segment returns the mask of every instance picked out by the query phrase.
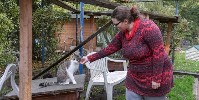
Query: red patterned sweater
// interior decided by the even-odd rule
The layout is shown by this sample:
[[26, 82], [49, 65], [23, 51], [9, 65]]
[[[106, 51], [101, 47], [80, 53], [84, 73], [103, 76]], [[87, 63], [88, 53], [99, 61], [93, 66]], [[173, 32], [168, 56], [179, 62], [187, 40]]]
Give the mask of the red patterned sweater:
[[[94, 61], [101, 58], [109, 55], [119, 50], [121, 50], [123, 57], [129, 60], [128, 70], [126, 79], [125, 84], [127, 89], [144, 96], [162, 96], [167, 94], [171, 89], [173, 85], [173, 67], [171, 62], [167, 54], [165, 53], [164, 48], [162, 36], [160, 30], [156, 24], [153, 21], [144, 19], [139, 19], [134, 23], [134, 27], [131, 32], [133, 32], [128, 36], [126, 32], [121, 32], [117, 33], [111, 42], [108, 46], [97, 53], [92, 55], [88, 56], [89, 61]], [[152, 81], [156, 82], [161, 83], [161, 87], [157, 89], [152, 89]]]

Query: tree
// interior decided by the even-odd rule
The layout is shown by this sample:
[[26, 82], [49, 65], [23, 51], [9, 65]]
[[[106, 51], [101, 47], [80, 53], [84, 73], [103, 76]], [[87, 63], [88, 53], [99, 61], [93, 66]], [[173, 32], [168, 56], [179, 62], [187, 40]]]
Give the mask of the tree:
[[[9, 37], [8, 39], [9, 36], [13, 30], [15, 26], [13, 23], [12, 18], [15, 18], [10, 16], [14, 16], [16, 14], [15, 12], [14, 5], [11, 6], [7, 6], [7, 9], [8, 9], [13, 13], [8, 13], [5, 11], [9, 11], [8, 10], [4, 10], [4, 9], [8, 2], [4, 2], [4, 3], [0, 1], [0, 23], [1, 21], [0, 26], [0, 43], [1, 41], [0, 46], [0, 66], [1, 68], [6, 66], [9, 62], [10, 63], [14, 61], [14, 57], [11, 53], [11, 52], [13, 49], [11, 45], [11, 41]], [[9, 2], [12, 3], [12, 1]]]
[[[56, 48], [57, 42], [54, 32], [58, 31], [58, 27], [62, 25], [70, 19], [69, 13], [65, 10], [61, 9], [57, 9], [57, 7], [52, 5], [51, 4], [49, 0], [34, 0], [33, 3], [33, 30], [33, 59], [37, 60], [41, 60], [41, 45], [42, 43], [46, 44], [44, 45], [47, 51], [46, 52], [46, 59], [49, 60], [54, 57], [53, 55]], [[4, 46], [1, 45], [0, 54], [5, 54], [4, 52], [9, 50], [10, 52], [13, 51], [19, 51], [19, 4], [18, 0], [0, 0], [0, 21], [1, 21], [0, 25], [0, 29], [1, 35], [0, 34], [1, 39], [4, 39], [0, 42], [2, 42]], [[1, 65], [5, 65], [5, 63], [10, 63], [6, 59], [4, 64], [0, 64]], [[45, 33], [43, 37], [42, 33]], [[5, 57], [3, 56], [0, 55], [1, 57]], [[10, 61], [10, 62], [14, 62], [15, 61]]]
[[55, 32], [59, 31], [58, 30], [58, 25], [64, 25], [62, 24], [68, 21], [70, 17], [69, 13], [61, 11], [57, 11], [50, 5], [47, 6], [44, 6], [46, 7], [36, 9], [34, 13], [33, 14], [33, 55], [34, 53], [33, 59], [41, 60], [41, 53], [42, 43], [45, 47], [47, 60], [48, 59], [50, 59], [52, 55], [50, 54], [53, 54], [57, 47], [57, 39], [55, 37]]
[[199, 10], [199, 1], [191, 0], [182, 0], [184, 1], [180, 1], [180, 10], [179, 10], [182, 17], [186, 19], [188, 23], [188, 31], [187, 29], [186, 34], [189, 34], [185, 37], [187, 38], [189, 38], [192, 40], [190, 41], [192, 45], [195, 45], [199, 43], [198, 39], [198, 35], [199, 21], [198, 17], [199, 15], [198, 8]]

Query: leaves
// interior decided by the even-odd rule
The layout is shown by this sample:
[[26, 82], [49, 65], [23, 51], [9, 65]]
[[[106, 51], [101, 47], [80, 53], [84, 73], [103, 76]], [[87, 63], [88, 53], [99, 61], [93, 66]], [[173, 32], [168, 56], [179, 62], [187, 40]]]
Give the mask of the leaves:
[[[185, 37], [186, 38], [190, 41], [192, 45], [198, 44], [199, 43], [198, 39], [198, 35], [199, 21], [198, 17], [199, 15], [198, 8], [199, 10], [199, 3], [198, 1], [190, 0], [183, 0], [179, 2], [179, 12], [182, 18], [186, 19], [187, 23], [186, 22], [186, 26], [184, 22], [182, 22], [181, 26], [178, 27], [181, 28], [177, 30], [181, 30], [177, 32], [182, 32], [181, 34], [186, 34]], [[185, 25], [186, 28], [185, 29], [184, 26], [182, 25]], [[183, 29], [184, 28], [184, 30], [185, 31], [182, 31]]]
[[12, 57], [9, 51], [12, 49], [10, 46], [11, 43], [10, 42], [8, 38], [7, 39], [8, 34], [12, 31], [14, 25], [13, 24], [11, 20], [6, 17], [8, 16], [4, 13], [0, 13], [0, 60], [1, 58], [0, 63], [0, 68], [5, 66], [7, 64], [12, 61]]
[[[41, 58], [41, 49], [43, 45], [45, 49], [46, 58], [47, 60], [51, 58], [51, 56], [54, 52], [57, 46], [57, 41], [54, 35], [56, 35], [54, 33], [59, 30], [58, 26], [62, 25], [70, 19], [70, 15], [63, 9], [59, 10], [55, 9], [53, 9], [57, 7], [53, 7], [49, 2], [44, 0], [43, 4], [42, 5], [41, 0], [34, 0], [33, 3], [33, 24], [32, 28], [33, 36], [33, 58], [40, 60]], [[0, 43], [1, 41], [0, 48], [0, 56], [3, 57], [0, 62], [0, 66], [4, 66], [6, 64], [4, 63], [9, 63], [8, 57], [10, 57], [5, 51], [15, 51], [19, 51], [19, 6], [17, 2], [17, 0], [1, 0], [0, 3], [0, 12], [1, 10], [0, 17]], [[10, 61], [13, 62], [15, 61]]]
[[57, 47], [57, 41], [55, 37], [55, 32], [59, 31], [58, 30], [58, 25], [62, 25], [66, 22], [69, 21], [70, 17], [69, 13], [65, 12], [62, 8], [62, 12], [61, 10], [52, 9], [54, 8], [51, 6], [47, 6], [43, 8], [37, 8], [33, 14], [33, 55], [33, 59], [41, 60], [41, 50], [43, 45], [45, 48], [45, 55], [47, 59], [52, 56], [50, 55], [54, 53], [54, 52]]

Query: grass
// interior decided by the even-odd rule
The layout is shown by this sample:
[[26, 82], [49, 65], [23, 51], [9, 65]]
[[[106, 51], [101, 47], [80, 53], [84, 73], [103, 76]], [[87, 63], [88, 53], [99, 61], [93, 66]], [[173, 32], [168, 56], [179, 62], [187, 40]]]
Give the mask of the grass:
[[174, 83], [174, 88], [173, 86], [172, 91], [166, 96], [170, 99], [168, 100], [196, 100], [194, 95], [193, 94], [193, 84], [194, 78], [190, 76], [175, 76]]
[[[174, 78], [174, 87], [171, 92], [167, 95], [169, 99], [170, 100], [196, 100], [195, 96], [193, 95], [193, 91], [194, 77], [190, 76], [175, 75]], [[185, 57], [185, 53], [181, 53], [177, 52], [175, 55], [174, 66], [174, 70], [178, 70], [192, 72], [199, 72], [199, 62], [197, 61], [186, 60]]]
[[193, 72], [199, 72], [199, 61], [186, 60], [185, 57], [185, 53], [179, 53], [179, 52], [175, 54], [174, 66], [174, 70], [179, 70]]

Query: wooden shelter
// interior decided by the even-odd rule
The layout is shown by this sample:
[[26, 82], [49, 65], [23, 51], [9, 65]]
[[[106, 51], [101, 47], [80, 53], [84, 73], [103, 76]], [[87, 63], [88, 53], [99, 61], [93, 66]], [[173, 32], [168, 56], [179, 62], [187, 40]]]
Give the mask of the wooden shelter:
[[[31, 100], [32, 98], [31, 86], [32, 80], [32, 0], [19, 0], [20, 8], [20, 57], [19, 76], [19, 82], [20, 80], [19, 89], [20, 93], [19, 94], [19, 99], [22, 100]], [[163, 22], [168, 23], [169, 28], [168, 29], [167, 34], [166, 51], [168, 52], [170, 44], [170, 36], [172, 28], [172, 24], [178, 22], [178, 18], [176, 17], [169, 17], [151, 14], [146, 12], [145, 14], [150, 18], [153, 19], [153, 18]], [[73, 2], [83, 2], [87, 4], [90, 4], [107, 8], [112, 9], [113, 9], [121, 4], [111, 3], [104, 0], [66, 0], [64, 1]], [[63, 57], [58, 60], [57, 62], [53, 63], [50, 67], [46, 69], [41, 73], [36, 76], [38, 76], [45, 72], [49, 70], [57, 64], [63, 60], [68, 56], [74, 52], [80, 47], [85, 44], [93, 38], [95, 37], [95, 35], [92, 35], [82, 43], [78, 45], [75, 49], [70, 52]], [[63, 4], [62, 1], [56, 0], [50, 0], [54, 3], [62, 7], [65, 6], [72, 10], [73, 10], [73, 12], [77, 11], [76, 13], [79, 11], [77, 10], [71, 9], [71, 7], [69, 7]], [[99, 34], [100, 31], [102, 31], [112, 23], [110, 22], [107, 23], [107, 24], [96, 32], [96, 35]], [[93, 14], [95, 13], [90, 13]]]

